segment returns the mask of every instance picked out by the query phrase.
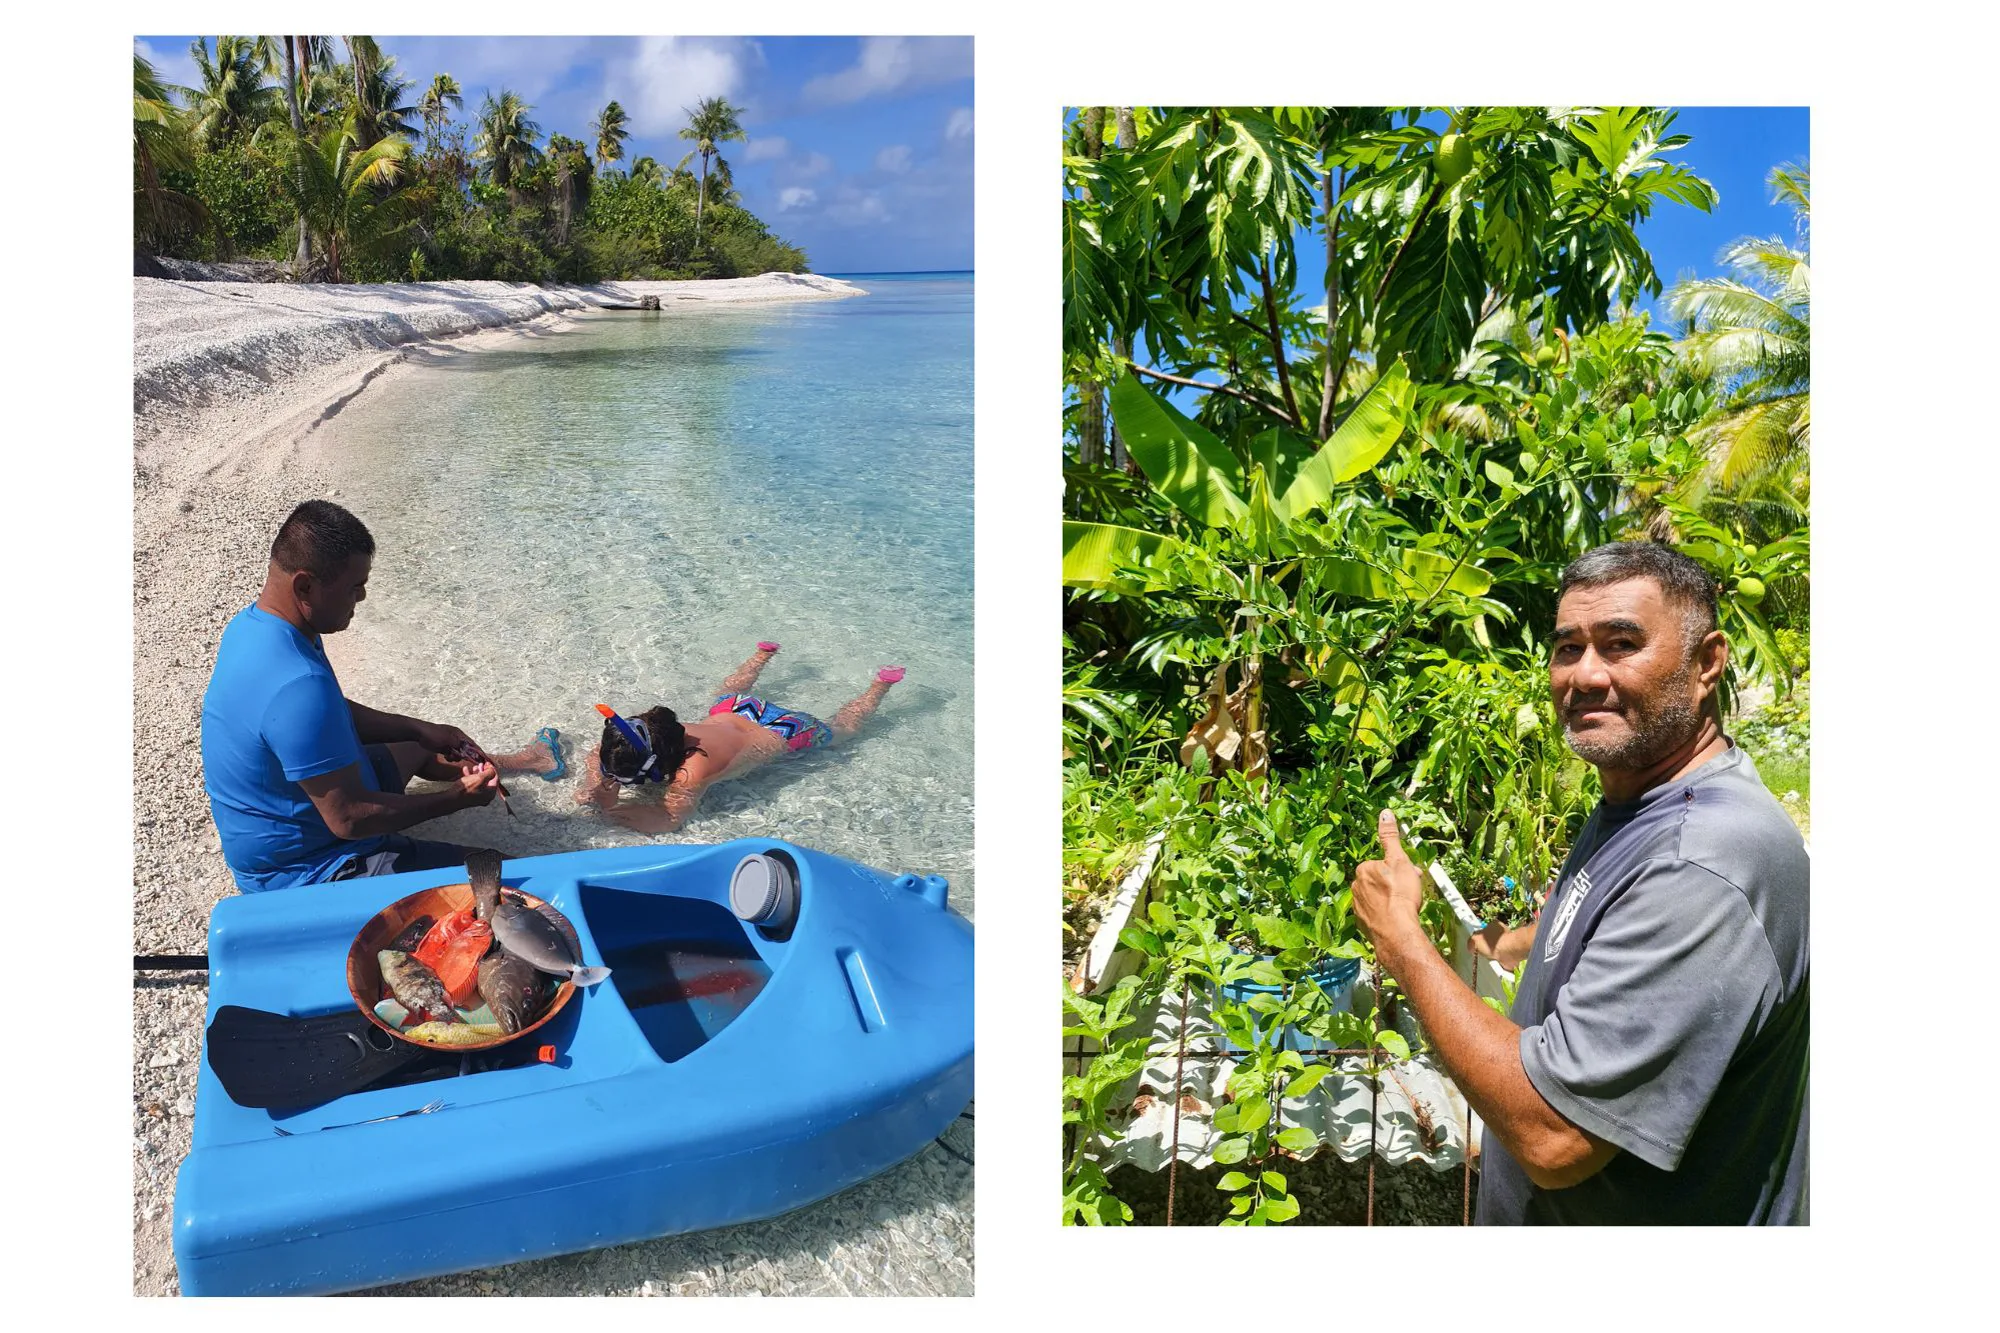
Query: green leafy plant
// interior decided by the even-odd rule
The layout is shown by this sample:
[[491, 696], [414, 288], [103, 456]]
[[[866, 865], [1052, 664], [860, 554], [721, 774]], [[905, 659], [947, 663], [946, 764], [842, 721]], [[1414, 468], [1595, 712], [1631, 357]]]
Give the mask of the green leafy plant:
[[[1283, 1123], [1288, 1088], [1333, 1070], [1285, 1046], [1288, 1030], [1354, 1055], [1342, 1072], [1382, 1076], [1411, 1052], [1379, 1008], [1337, 1013], [1311, 977], [1328, 960], [1372, 956], [1352, 919], [1347, 887], [1357, 863], [1377, 856], [1376, 812], [1393, 807], [1481, 914], [1514, 924], [1529, 917], [1597, 796], [1595, 773], [1568, 751], [1548, 696], [1546, 641], [1562, 568], [1607, 540], [1668, 536], [1716, 572], [1734, 655], [1729, 690], [1767, 679], [1783, 693], [1798, 671], [1785, 638], [1809, 569], [1808, 532], [1692, 500], [1688, 481], [1709, 469], [1708, 430], [1733, 389], [1630, 307], [1661, 286], [1637, 229], [1656, 207], [1711, 208], [1715, 192], [1688, 167], [1667, 108], [1164, 108], [1080, 108], [1064, 138], [1064, 757], [1066, 870], [1165, 831], [1156, 902], [1122, 933], [1148, 991], [1202, 993], [1219, 1030], [1241, 1049], [1215, 1122], [1233, 1222], [1271, 1224], [1294, 1214], [1285, 1161], [1312, 1148], [1310, 1129]], [[1324, 239], [1325, 286], [1301, 287], [1298, 247]], [[1420, 916], [1446, 948], [1457, 934], [1448, 908], [1432, 899]]]

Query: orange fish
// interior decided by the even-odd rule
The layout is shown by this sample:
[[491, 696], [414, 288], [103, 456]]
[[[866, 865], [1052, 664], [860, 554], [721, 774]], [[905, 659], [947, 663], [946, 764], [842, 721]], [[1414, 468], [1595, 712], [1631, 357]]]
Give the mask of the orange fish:
[[464, 909], [446, 917], [437, 924], [414, 955], [433, 971], [444, 985], [454, 1006], [466, 1007], [469, 1000], [476, 1005], [478, 963], [492, 945], [491, 926], [474, 919], [471, 909]]

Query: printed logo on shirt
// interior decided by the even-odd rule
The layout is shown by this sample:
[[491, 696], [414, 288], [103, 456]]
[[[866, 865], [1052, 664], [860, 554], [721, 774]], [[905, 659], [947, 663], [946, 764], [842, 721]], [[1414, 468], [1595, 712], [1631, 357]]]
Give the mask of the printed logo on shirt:
[[1560, 950], [1566, 938], [1569, 929], [1591, 887], [1587, 872], [1579, 870], [1562, 900], [1548, 937], [1544, 952], [1544, 962], [1552, 961]]

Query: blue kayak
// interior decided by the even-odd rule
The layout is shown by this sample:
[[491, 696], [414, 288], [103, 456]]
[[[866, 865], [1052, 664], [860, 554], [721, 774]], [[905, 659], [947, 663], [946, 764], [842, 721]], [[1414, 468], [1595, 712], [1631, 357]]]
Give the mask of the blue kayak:
[[[190, 1151], [176, 1180], [174, 1247], [182, 1291], [191, 1295], [316, 1294], [360, 1289], [774, 1217], [839, 1192], [926, 1148], [973, 1098], [973, 932], [947, 904], [944, 879], [886, 873], [772, 839], [746, 839], [715, 846], [646, 846], [508, 860], [503, 884], [548, 902], [574, 927], [584, 964], [610, 966], [610, 978], [582, 990], [514, 1050], [435, 1058], [421, 1077], [400, 1071], [365, 1089], [299, 1109], [252, 1109], [230, 1100], [204, 1046]], [[379, 910], [419, 890], [466, 881], [461, 868], [342, 882], [224, 900], [210, 917], [209, 1018], [228, 1005], [299, 1018], [355, 1013], [344, 966], [357, 934]]]

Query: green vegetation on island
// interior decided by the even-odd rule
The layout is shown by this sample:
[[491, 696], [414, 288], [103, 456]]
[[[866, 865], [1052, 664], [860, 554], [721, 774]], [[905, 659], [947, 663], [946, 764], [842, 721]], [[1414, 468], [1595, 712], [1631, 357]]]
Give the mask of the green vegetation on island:
[[206, 261], [277, 260], [305, 280], [333, 282], [468, 279], [550, 282], [726, 277], [807, 270], [807, 257], [740, 204], [722, 145], [746, 140], [738, 109], [719, 96], [702, 99], [678, 134], [694, 146], [670, 169], [649, 156], [625, 163], [628, 115], [613, 99], [578, 138], [543, 130], [529, 105], [508, 88], [487, 94], [468, 118], [463, 89], [450, 73], [436, 73], [422, 91], [372, 37], [221, 36], [192, 43], [198, 87], [168, 85], [146, 59], [134, 55], [134, 255]]

